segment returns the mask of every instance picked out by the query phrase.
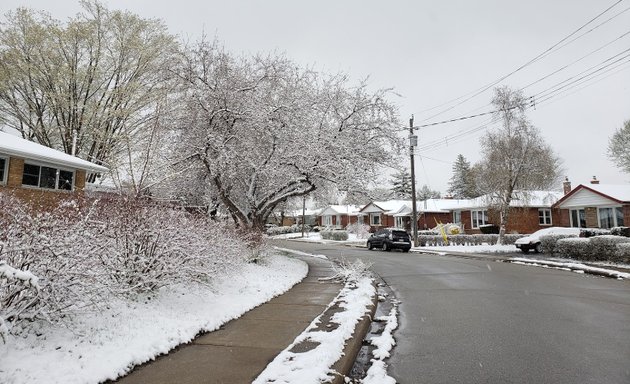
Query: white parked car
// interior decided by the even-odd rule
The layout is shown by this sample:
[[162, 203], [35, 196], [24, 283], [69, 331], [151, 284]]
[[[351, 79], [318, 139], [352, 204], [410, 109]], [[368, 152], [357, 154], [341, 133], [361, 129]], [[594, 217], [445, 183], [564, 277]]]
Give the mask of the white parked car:
[[552, 235], [569, 235], [580, 236], [580, 228], [552, 227], [547, 228], [543, 229], [537, 231], [532, 234], [516, 240], [514, 245], [524, 253], [526, 253], [533, 249], [536, 254], [542, 252], [542, 248], [540, 240], [541, 236]]

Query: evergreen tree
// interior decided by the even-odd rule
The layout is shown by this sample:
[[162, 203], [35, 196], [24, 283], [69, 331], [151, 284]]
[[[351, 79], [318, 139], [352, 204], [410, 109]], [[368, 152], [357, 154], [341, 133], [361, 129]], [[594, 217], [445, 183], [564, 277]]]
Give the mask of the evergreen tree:
[[395, 198], [404, 199], [410, 199], [412, 195], [412, 191], [411, 178], [410, 173], [405, 169], [393, 175], [390, 181], [392, 185], [391, 189], [392, 193]]
[[432, 190], [429, 186], [425, 184], [417, 191], [416, 198], [418, 200], [437, 199], [441, 198], [441, 193], [438, 191]]
[[477, 196], [474, 175], [470, 164], [461, 153], [459, 154], [452, 168], [453, 172], [449, 185], [448, 193], [452, 195], [454, 198], [463, 199], [472, 198]]

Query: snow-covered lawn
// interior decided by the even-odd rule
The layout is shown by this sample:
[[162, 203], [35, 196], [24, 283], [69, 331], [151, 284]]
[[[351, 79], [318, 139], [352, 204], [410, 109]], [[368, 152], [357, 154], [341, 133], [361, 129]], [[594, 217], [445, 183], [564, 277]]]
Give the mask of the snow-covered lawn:
[[154, 297], [144, 296], [134, 302], [117, 301], [97, 313], [82, 314], [64, 327], [47, 325], [37, 331], [41, 336], [33, 334], [18, 338], [10, 335], [4, 344], [0, 343], [0, 383], [6, 384], [19, 383], [96, 383], [109, 379], [113, 379], [129, 371], [132, 366], [148, 361], [180, 344], [191, 341], [200, 331], [214, 331], [228, 321], [286, 291], [305, 277], [308, 271], [307, 264], [299, 260], [273, 254], [259, 264], [248, 264], [214, 281], [211, 287], [191, 283], [161, 290]]

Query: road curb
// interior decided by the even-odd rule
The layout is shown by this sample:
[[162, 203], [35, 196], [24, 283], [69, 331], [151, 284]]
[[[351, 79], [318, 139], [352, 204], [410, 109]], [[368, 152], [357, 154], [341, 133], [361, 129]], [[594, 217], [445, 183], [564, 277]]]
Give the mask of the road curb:
[[[378, 291], [376, 291], [372, 301], [373, 301], [369, 313], [363, 316], [355, 328], [353, 336], [345, 345], [342, 357], [331, 367], [337, 374], [332, 382], [334, 384], [341, 384], [345, 383], [345, 378], [350, 372], [363, 345], [363, 341], [370, 330], [373, 317], [374, 317], [378, 303]], [[376, 289], [376, 283], [374, 282], [374, 285]]]

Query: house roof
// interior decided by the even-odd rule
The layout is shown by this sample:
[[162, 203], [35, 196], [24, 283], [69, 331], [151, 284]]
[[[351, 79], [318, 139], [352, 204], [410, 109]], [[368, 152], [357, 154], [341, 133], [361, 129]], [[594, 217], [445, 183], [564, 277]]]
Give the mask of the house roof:
[[0, 153], [6, 154], [12, 156], [49, 163], [52, 165], [58, 165], [70, 168], [84, 170], [92, 172], [107, 172], [107, 168], [65, 153], [4, 132], [0, 132]]
[[330, 205], [319, 212], [318, 215], [319, 216], [329, 215], [346, 214], [350, 216], [356, 216], [359, 211], [361, 207], [354, 205]]
[[406, 206], [411, 207], [411, 200], [389, 200], [387, 201], [375, 201], [370, 203], [363, 207], [360, 211], [363, 212], [374, 212], [372, 209], [376, 208], [377, 211], [380, 211], [386, 214], [392, 215], [397, 213]]
[[565, 204], [578, 194], [585, 191], [612, 201], [619, 204], [630, 204], [630, 185], [606, 184], [590, 184], [588, 185], [580, 184], [570, 192], [556, 202], [554, 205], [558, 207]]
[[[531, 190], [527, 191], [515, 191], [512, 199], [510, 203], [510, 207], [550, 207], [560, 200], [563, 194], [559, 191], [552, 191]], [[488, 207], [491, 200], [491, 194], [487, 194], [473, 199], [469, 200], [468, 206], [464, 207], [465, 209], [484, 208]]]

